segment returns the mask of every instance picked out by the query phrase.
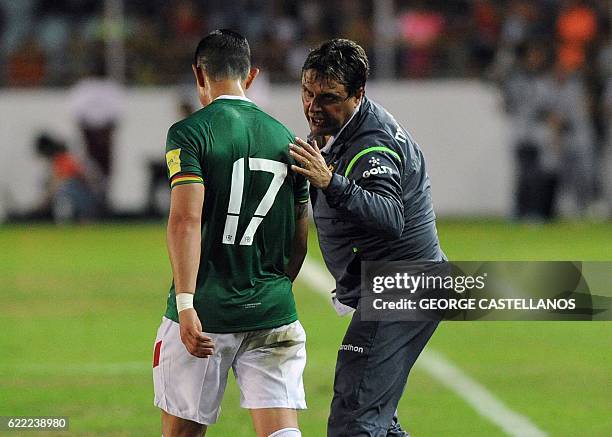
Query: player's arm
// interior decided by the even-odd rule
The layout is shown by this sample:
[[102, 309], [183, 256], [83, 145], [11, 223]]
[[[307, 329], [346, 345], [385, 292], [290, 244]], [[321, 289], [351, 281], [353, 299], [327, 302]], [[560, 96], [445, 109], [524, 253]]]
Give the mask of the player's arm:
[[204, 196], [204, 187], [201, 183], [175, 186], [171, 192], [171, 203], [167, 231], [167, 240], [170, 259], [172, 267], [175, 286], [177, 293], [184, 292], [193, 294], [195, 290], [197, 274], [199, 266], [201, 243], [201, 219]]
[[302, 203], [297, 203], [295, 207], [295, 215], [296, 219], [295, 226], [295, 232], [292, 245], [292, 250], [288, 264], [286, 265], [285, 272], [293, 282], [298, 274], [301, 268], [307, 253], [308, 225], [308, 202], [304, 202]]
[[[204, 186], [200, 184], [175, 185], [171, 192], [171, 203], [167, 231], [167, 242], [177, 297], [177, 308], [179, 312], [180, 331], [181, 339], [190, 353], [195, 356], [203, 358], [213, 353], [213, 344], [211, 339], [203, 334], [201, 323], [192, 304], [193, 297], [195, 290], [200, 258], [201, 244], [201, 222], [204, 197]], [[187, 307], [183, 310], [181, 306]]]

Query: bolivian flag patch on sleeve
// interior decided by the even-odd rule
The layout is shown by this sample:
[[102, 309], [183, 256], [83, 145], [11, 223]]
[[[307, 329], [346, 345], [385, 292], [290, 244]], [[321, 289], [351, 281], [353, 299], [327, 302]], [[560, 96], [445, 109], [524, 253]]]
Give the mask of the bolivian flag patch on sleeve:
[[177, 149], [171, 150], [166, 153], [166, 159], [169, 172], [169, 176], [170, 178], [181, 171], [181, 163], [180, 156], [181, 148]]
[[177, 175], [171, 179], [171, 188], [178, 185], [197, 183], [203, 183], [203, 178], [197, 175], [185, 173], [183, 174]]

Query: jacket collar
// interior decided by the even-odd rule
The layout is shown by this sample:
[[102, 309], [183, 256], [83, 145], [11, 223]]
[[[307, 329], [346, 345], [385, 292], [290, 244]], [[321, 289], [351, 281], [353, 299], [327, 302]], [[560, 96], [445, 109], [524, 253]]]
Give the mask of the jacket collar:
[[364, 95], [363, 99], [359, 106], [349, 120], [338, 133], [333, 142], [328, 152], [334, 152], [335, 155], [342, 154], [344, 151], [350, 144], [346, 144], [357, 132], [362, 126], [364, 121], [371, 109], [371, 101]]
[[331, 136], [325, 145], [321, 150], [324, 153], [329, 153], [332, 147], [338, 138], [340, 138], [342, 134], [351, 123], [353, 119], [357, 116], [362, 105], [363, 101], [359, 103], [359, 104], [347, 122], [343, 125], [339, 131], [335, 136]]

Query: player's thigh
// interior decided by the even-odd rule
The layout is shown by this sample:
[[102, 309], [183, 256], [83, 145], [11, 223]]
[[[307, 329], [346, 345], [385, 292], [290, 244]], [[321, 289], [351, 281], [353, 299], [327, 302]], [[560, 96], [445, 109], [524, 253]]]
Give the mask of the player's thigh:
[[206, 358], [199, 358], [192, 355], [187, 351], [180, 338], [179, 327], [178, 323], [164, 318], [158, 332], [155, 347], [153, 369], [155, 400], [155, 405], [170, 415], [198, 423], [208, 425], [215, 423], [219, 417], [220, 406], [226, 385], [228, 373], [244, 334], [208, 334], [215, 343], [214, 354]]
[[249, 409], [257, 436], [260, 437], [266, 437], [279, 430], [289, 428], [298, 428], [298, 423], [297, 412], [295, 409], [277, 408], [263, 408], [259, 409]]
[[236, 356], [233, 367], [241, 394], [240, 404], [243, 408], [254, 409], [274, 408], [297, 409], [305, 409], [306, 407], [302, 375], [306, 363], [305, 332], [299, 321], [273, 329], [249, 332]]
[[163, 437], [201, 437], [206, 434], [207, 426], [196, 422], [174, 416], [162, 410], [161, 409], [162, 425], [162, 433]]

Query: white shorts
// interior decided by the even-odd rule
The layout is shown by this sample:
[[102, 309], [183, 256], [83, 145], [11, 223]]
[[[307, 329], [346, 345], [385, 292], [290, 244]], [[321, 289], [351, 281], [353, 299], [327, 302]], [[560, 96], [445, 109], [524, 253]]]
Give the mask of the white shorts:
[[264, 408], [279, 408], [306, 409], [302, 376], [306, 361], [305, 332], [299, 321], [272, 329], [235, 333], [204, 333], [213, 339], [215, 345], [214, 354], [206, 358], [198, 358], [189, 353], [180, 339], [179, 324], [164, 317], [157, 333], [154, 350], [153, 373], [155, 398], [154, 404], [171, 415], [208, 425], [217, 421], [230, 367], [232, 368], [241, 392], [240, 407], [251, 409]]

